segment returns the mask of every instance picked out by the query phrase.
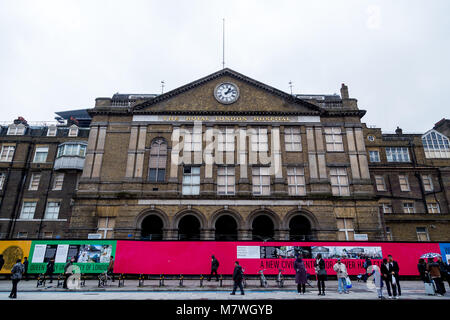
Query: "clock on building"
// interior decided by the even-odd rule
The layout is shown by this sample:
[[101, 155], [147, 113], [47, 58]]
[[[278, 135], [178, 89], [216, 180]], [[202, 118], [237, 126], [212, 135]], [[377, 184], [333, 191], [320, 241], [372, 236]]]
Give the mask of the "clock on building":
[[227, 82], [217, 85], [214, 91], [214, 95], [217, 100], [221, 103], [226, 104], [230, 104], [235, 102], [239, 97], [239, 90], [238, 88], [235, 84], [228, 82]]

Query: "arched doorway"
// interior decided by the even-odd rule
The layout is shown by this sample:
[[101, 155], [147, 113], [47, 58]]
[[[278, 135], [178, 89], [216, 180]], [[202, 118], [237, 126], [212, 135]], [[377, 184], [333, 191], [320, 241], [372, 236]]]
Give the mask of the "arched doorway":
[[291, 219], [289, 223], [289, 240], [296, 241], [306, 240], [310, 240], [312, 235], [311, 228], [311, 224], [309, 220], [304, 216], [300, 215], [297, 215], [292, 218]]
[[200, 227], [201, 227], [199, 219], [193, 215], [188, 214], [188, 215], [183, 216], [180, 220], [178, 224], [178, 239], [181, 240], [200, 240]]
[[265, 215], [259, 215], [253, 220], [252, 225], [252, 236], [253, 240], [270, 240], [274, 238], [274, 224], [272, 220], [269, 216]]
[[216, 220], [215, 225], [215, 240], [237, 240], [238, 236], [237, 229], [237, 225], [236, 221], [232, 216], [228, 215], [222, 215]]
[[141, 224], [141, 239], [146, 240], [162, 240], [163, 236], [163, 228], [164, 224], [162, 219], [158, 216], [154, 214], [152, 214], [144, 218]]

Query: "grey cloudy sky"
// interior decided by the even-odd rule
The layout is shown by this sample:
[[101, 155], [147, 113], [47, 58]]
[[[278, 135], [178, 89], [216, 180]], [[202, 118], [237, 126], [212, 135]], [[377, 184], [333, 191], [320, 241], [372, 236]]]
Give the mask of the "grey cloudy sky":
[[344, 1], [251, 1], [247, 0], [207, 1], [134, 1], [92, 0], [88, 1], [0, 0], [0, 96], [1, 121], [11, 121], [21, 114], [29, 121], [53, 120], [55, 111], [94, 107], [95, 97], [110, 97], [115, 93], [161, 93], [160, 81], [165, 81], [167, 91], [222, 69], [222, 19], [225, 18], [225, 61], [227, 67], [286, 92], [290, 91], [288, 82], [292, 80], [294, 93], [330, 94], [339, 93], [341, 83], [348, 84], [350, 96], [357, 99], [361, 109], [368, 110], [363, 122], [392, 132], [398, 126], [409, 132], [422, 132], [428, 130], [441, 118], [450, 116], [447, 95], [450, 84], [450, 18], [450, 1], [401, 1]]

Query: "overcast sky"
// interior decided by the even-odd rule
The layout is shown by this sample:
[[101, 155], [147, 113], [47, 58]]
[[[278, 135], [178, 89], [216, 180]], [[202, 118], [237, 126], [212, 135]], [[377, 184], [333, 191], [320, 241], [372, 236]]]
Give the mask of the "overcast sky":
[[53, 120], [55, 111], [94, 107], [95, 97], [110, 97], [115, 93], [160, 93], [162, 79], [168, 91], [222, 69], [222, 19], [225, 19], [225, 66], [283, 91], [290, 92], [289, 81], [293, 83], [293, 93], [327, 94], [340, 93], [341, 82], [348, 85], [350, 96], [357, 99], [360, 108], [368, 111], [362, 121], [392, 132], [398, 125], [406, 132], [425, 132], [443, 117], [450, 118], [448, 94], [450, 86], [450, 0], [399, 1], [281, 1], [213, 0], [165, 1], [93, 1], [46, 1], [0, 0], [0, 121], [11, 121], [20, 115], [29, 121]]

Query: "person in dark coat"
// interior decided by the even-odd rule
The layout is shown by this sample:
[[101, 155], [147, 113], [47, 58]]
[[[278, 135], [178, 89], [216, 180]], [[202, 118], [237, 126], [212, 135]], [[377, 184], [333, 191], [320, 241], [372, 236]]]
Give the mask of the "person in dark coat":
[[28, 280], [28, 262], [29, 264], [27, 257], [24, 257], [23, 267], [24, 267], [23, 277], [27, 282]]
[[302, 259], [300, 255], [299, 255], [294, 263], [294, 270], [296, 271], [295, 282], [297, 285], [297, 289], [298, 293], [300, 293], [304, 294], [305, 292], [305, 285], [307, 282], [307, 274], [305, 266]]
[[[397, 298], [397, 293], [396, 284], [393, 283], [393, 265], [389, 263], [389, 262], [385, 257], [381, 266], [380, 269], [384, 281], [385, 281], [388, 294], [389, 298], [392, 298], [392, 293], [394, 297], [395, 298]], [[392, 292], [391, 291], [392, 288]]]
[[55, 260], [54, 259], [50, 259], [48, 263], [47, 263], [45, 275], [49, 277], [50, 281], [48, 282], [51, 283], [53, 282], [53, 277]]
[[115, 282], [114, 271], [113, 273], [114, 269], [114, 262], [115, 264], [114, 256], [112, 256], [111, 255], [110, 260], [107, 270], [107, 274], [111, 276], [112, 282]]
[[315, 260], [314, 266], [316, 271], [318, 287], [319, 291], [318, 295], [325, 295], [325, 281], [327, 277], [327, 275], [325, 267], [325, 263], [323, 259], [322, 260], [322, 256], [319, 252], [316, 257], [316, 262]]
[[438, 296], [441, 296], [445, 294], [445, 288], [440, 271], [440, 267], [438, 262], [435, 262], [433, 258], [428, 258], [427, 269], [428, 273], [429, 273], [432, 280], [433, 280], [436, 287], [436, 292]]
[[219, 261], [214, 257], [216, 256], [212, 255], [211, 264], [211, 272], [207, 281], [210, 281], [214, 273], [216, 277], [216, 281], [219, 281], [218, 273]]
[[422, 258], [420, 258], [417, 266], [419, 274], [421, 279], [424, 283], [428, 283], [429, 281], [429, 279], [427, 277], [427, 266], [425, 260]]
[[5, 262], [3, 256], [4, 255], [0, 255], [0, 271], [2, 269]]
[[[442, 281], [447, 281], [450, 288], [450, 281], [449, 266], [444, 262], [443, 261], [441, 257], [437, 257], [437, 263], [439, 264], [441, 276]], [[443, 284], [444, 288], [444, 293], [445, 291], [445, 287]]]
[[233, 290], [231, 294], [231, 295], [235, 295], [235, 292], [238, 286], [239, 286], [241, 293], [241, 295], [244, 295], [244, 292], [242, 282], [243, 276], [242, 267], [240, 266], [238, 261], [236, 261], [235, 264], [235, 266], [232, 278], [234, 283], [233, 286]]
[[17, 259], [16, 263], [11, 270], [12, 276], [11, 274], [12, 285], [12, 289], [10, 294], [9, 297], [13, 299], [17, 298], [17, 287], [18, 283], [22, 278], [23, 274], [25, 270], [23, 264], [21, 263], [21, 259]]
[[372, 263], [369, 257], [366, 257], [364, 262], [363, 267], [365, 269], [365, 273], [362, 278], [364, 282], [367, 282], [368, 275], [368, 271], [367, 271], [370, 265], [371, 267]]
[[399, 278], [399, 266], [397, 262], [393, 260], [393, 259], [392, 255], [388, 255], [388, 262], [392, 267], [392, 274], [395, 278], [396, 285], [398, 296], [401, 296], [401, 288]]

